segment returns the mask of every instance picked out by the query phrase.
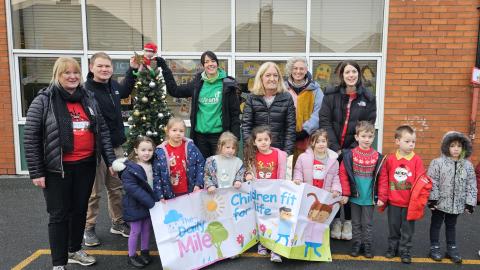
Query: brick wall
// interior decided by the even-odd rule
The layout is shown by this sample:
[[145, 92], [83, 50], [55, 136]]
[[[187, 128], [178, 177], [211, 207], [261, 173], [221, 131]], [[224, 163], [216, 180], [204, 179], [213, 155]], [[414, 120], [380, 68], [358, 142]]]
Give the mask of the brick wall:
[[12, 105], [10, 81], [8, 47], [5, 4], [4, 0], [0, 0], [0, 70], [3, 72], [0, 72], [0, 135], [0, 175], [11, 174], [15, 174], [15, 160], [14, 147], [13, 128]]
[[[470, 84], [471, 71], [475, 63], [476, 55], [479, 14], [476, 7], [480, 5], [478, 0], [444, 0], [438, 1], [416, 0], [390, 0], [385, 101], [383, 152], [387, 153], [393, 151], [395, 147], [393, 136], [395, 128], [401, 124], [411, 124], [417, 131], [416, 152], [423, 157], [426, 164], [439, 155], [439, 148], [442, 137], [446, 131], [455, 130], [468, 133], [472, 98], [472, 88]], [[478, 124], [477, 139], [474, 143], [475, 150], [480, 144], [480, 124]], [[474, 162], [480, 160], [474, 156]]]

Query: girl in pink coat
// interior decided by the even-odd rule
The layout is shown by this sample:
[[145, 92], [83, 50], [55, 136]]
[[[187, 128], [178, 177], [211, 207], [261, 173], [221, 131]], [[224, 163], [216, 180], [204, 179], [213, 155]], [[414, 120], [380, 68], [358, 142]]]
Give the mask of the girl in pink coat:
[[293, 178], [295, 183], [299, 184], [302, 182], [321, 188], [333, 193], [333, 197], [341, 196], [342, 189], [338, 173], [339, 171], [338, 154], [332, 150], [328, 149], [328, 132], [324, 129], [318, 129], [311, 135], [309, 143], [310, 147], [306, 149], [306, 151], [299, 156], [295, 165]]

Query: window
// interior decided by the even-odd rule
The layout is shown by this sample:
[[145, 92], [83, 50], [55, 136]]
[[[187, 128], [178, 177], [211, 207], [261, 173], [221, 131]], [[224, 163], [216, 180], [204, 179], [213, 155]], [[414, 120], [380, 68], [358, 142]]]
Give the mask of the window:
[[128, 51], [137, 50], [142, 50], [145, 43], [152, 42], [156, 42], [156, 13], [155, 0], [147, 0], [137, 1], [131, 0], [127, 1], [105, 0], [87, 0], [87, 13], [88, 45], [90, 50]]
[[[324, 92], [325, 88], [330, 85], [337, 85], [339, 81], [338, 75], [335, 75], [337, 68], [341, 62], [340, 60], [334, 61], [314, 60], [313, 62], [312, 75], [314, 80], [318, 82]], [[355, 62], [359, 64], [361, 72], [361, 76], [364, 86], [375, 94], [377, 93], [376, 85], [377, 61], [373, 60], [360, 60]]]
[[162, 51], [177, 51], [200, 52], [208, 50], [216, 52], [226, 52], [231, 50], [231, 18], [230, 1], [220, 0], [200, 0], [196, 1], [180, 0], [173, 1], [165, 0], [161, 0], [162, 36]]
[[67, 1], [63, 0], [56, 1], [52, 0], [20, 0], [16, 1], [12, 1], [12, 5], [13, 47], [17, 49], [79, 50], [82, 49], [82, 30], [80, 1], [71, 0]]
[[310, 47], [312, 52], [381, 52], [382, 46], [383, 12], [384, 6], [384, 0], [366, 0], [362, 1], [354, 0], [323, 0], [321, 1], [311, 1], [311, 40]]
[[[30, 105], [34, 98], [41, 89], [48, 86], [51, 82], [53, 66], [58, 57], [39, 58], [39, 57], [18, 57], [19, 69], [20, 86], [21, 100], [21, 108], [22, 116], [26, 118], [26, 113]], [[79, 62], [80, 64], [80, 58], [75, 58]]]
[[236, 1], [236, 51], [241, 52], [304, 52], [306, 47], [306, 0], [299, 0], [295, 1], [287, 0], [246, 0], [242, 1]]

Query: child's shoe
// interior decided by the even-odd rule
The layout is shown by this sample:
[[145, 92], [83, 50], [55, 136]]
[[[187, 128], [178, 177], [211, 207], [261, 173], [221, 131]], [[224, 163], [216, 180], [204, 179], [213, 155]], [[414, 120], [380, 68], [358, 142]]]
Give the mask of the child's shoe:
[[369, 259], [374, 257], [372, 249], [372, 244], [368, 243], [367, 242], [364, 246], [364, 256], [365, 258], [369, 258]]
[[430, 253], [429, 255], [432, 260], [437, 261], [441, 261], [443, 257], [441, 253], [440, 248], [439, 246], [435, 245], [430, 247]]
[[389, 259], [394, 258], [397, 254], [397, 250], [396, 246], [395, 246], [391, 244], [389, 244], [388, 248], [385, 254], [385, 257]]
[[447, 246], [446, 258], [450, 258], [453, 263], [462, 263], [462, 258], [460, 255], [457, 247], [453, 245], [454, 246]]
[[343, 223], [343, 226], [341, 234], [341, 239], [346, 240], [351, 240], [352, 238], [352, 224], [350, 220], [348, 220]]
[[144, 261], [137, 255], [135, 255], [132, 257], [128, 256], [128, 258], [127, 263], [132, 266], [136, 268], [140, 269], [144, 267], [145, 267]]
[[411, 263], [411, 255], [409, 250], [403, 250], [400, 255], [401, 261], [402, 263], [409, 264]]
[[53, 270], [65, 270], [68, 269], [64, 266], [53, 266]]
[[339, 218], [335, 218], [332, 223], [331, 237], [333, 239], [341, 239], [342, 223], [340, 219]]
[[281, 263], [282, 261], [281, 257], [277, 254], [273, 252], [271, 252], [271, 256], [270, 261], [273, 262]]
[[144, 264], [144, 265], [148, 265], [151, 261], [151, 257], [149, 253], [149, 250], [141, 250], [140, 256], [138, 257], [143, 260]]
[[360, 255], [361, 249], [361, 242], [354, 242], [352, 245], [352, 247], [350, 255], [353, 257], [358, 257]]
[[268, 255], [268, 251], [263, 245], [259, 244], [258, 245], [258, 249], [257, 253], [260, 255], [264, 256]]

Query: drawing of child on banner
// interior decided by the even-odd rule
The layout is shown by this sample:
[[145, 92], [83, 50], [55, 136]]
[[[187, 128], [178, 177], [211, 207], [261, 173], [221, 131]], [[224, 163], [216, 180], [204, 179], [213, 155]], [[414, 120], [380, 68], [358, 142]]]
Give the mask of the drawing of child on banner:
[[315, 255], [319, 257], [322, 256], [318, 249], [322, 244], [325, 230], [330, 226], [324, 223], [328, 220], [329, 217], [332, 212], [332, 206], [330, 205], [320, 203], [317, 196], [313, 193], [308, 193], [306, 197], [313, 197], [314, 199], [310, 208], [307, 216], [309, 221], [304, 231], [304, 240], [305, 244], [304, 257], [307, 257], [310, 248], [312, 248]]
[[278, 233], [278, 238], [275, 242], [275, 243], [279, 243], [281, 239], [285, 239], [285, 246], [288, 246], [289, 240], [289, 236], [290, 236], [293, 225], [292, 218], [292, 212], [291, 208], [285, 207], [281, 207], [279, 210], [279, 216]]

